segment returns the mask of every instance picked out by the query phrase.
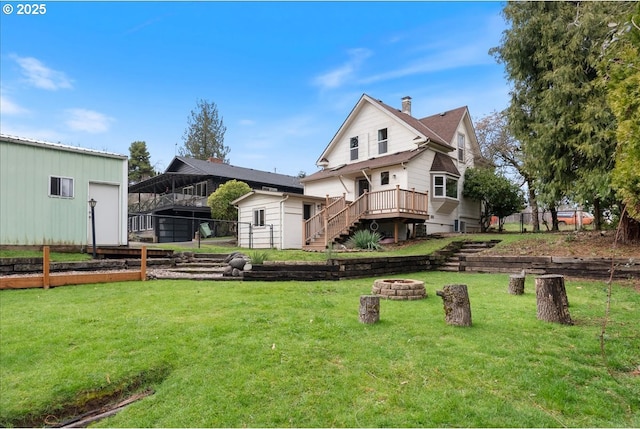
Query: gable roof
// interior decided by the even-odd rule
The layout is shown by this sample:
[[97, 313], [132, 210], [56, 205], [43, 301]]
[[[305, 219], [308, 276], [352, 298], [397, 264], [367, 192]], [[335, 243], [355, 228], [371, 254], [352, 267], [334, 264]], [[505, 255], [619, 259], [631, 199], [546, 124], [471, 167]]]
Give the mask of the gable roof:
[[329, 143], [319, 157], [316, 163], [319, 165], [326, 156], [327, 152], [334, 146], [341, 137], [344, 131], [354, 119], [366, 103], [370, 104], [386, 114], [403, 126], [411, 130], [417, 136], [414, 140], [417, 145], [424, 143], [430, 143], [436, 145], [440, 150], [449, 151], [456, 149], [450, 144], [453, 140], [455, 130], [463, 116], [468, 110], [466, 106], [451, 110], [444, 113], [427, 117], [420, 120], [398, 109], [388, 105], [381, 101], [373, 98], [366, 94], [363, 94]]
[[302, 192], [303, 188], [298, 177], [235, 166], [219, 162], [213, 162], [179, 156], [175, 156], [163, 174], [159, 175], [129, 186], [129, 192], [156, 193], [164, 192], [167, 187], [171, 188], [173, 184], [180, 187], [206, 180], [210, 178], [224, 180], [236, 179], [247, 183], [252, 187], [259, 185], [271, 186], [292, 192]]
[[458, 108], [420, 119], [419, 122], [423, 124], [427, 127], [434, 130], [448, 142], [452, 142], [455, 136], [455, 133], [459, 124], [468, 112], [467, 106], [463, 106]]
[[279, 192], [260, 190], [254, 189], [248, 193], [241, 196], [231, 202], [232, 205], [236, 205], [240, 202], [252, 197], [258, 195], [276, 198], [284, 198], [284, 197], [309, 201], [317, 201], [321, 202], [325, 201], [326, 197], [321, 197], [302, 194], [283, 192]]
[[279, 186], [292, 187], [301, 187], [300, 182], [298, 177], [275, 173], [236, 166], [219, 162], [213, 162], [192, 158], [177, 156], [170, 164], [166, 171], [187, 174], [197, 174], [210, 176], [214, 176], [245, 181], [258, 182]]
[[321, 170], [311, 175], [301, 179], [303, 183], [310, 180], [316, 180], [325, 178], [350, 174], [359, 172], [363, 170], [370, 170], [400, 164], [411, 160], [425, 151], [427, 147], [422, 147], [411, 150], [400, 152], [393, 154], [369, 159], [355, 163], [345, 164], [337, 167]]

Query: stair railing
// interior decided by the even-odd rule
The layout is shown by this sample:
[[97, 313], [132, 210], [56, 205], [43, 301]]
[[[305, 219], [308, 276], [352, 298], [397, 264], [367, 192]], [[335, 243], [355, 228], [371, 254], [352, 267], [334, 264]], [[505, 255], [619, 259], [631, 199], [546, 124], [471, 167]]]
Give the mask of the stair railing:
[[316, 239], [326, 232], [326, 220], [342, 210], [343, 210], [346, 205], [346, 199], [344, 193], [342, 197], [326, 197], [326, 203], [324, 208], [313, 216], [304, 222], [303, 232], [304, 234], [304, 242], [308, 244], [315, 239]]

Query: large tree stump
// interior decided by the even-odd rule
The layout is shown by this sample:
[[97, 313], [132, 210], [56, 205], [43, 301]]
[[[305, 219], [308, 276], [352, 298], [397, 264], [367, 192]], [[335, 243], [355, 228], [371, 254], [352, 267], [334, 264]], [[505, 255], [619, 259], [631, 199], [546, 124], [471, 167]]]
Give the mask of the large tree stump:
[[446, 324], [458, 326], [471, 326], [472, 322], [471, 317], [471, 313], [470, 302], [468, 294], [467, 286], [463, 284], [453, 284], [451, 285], [445, 285], [442, 291], [436, 291], [436, 295], [440, 296], [443, 300], [445, 315]]
[[360, 295], [359, 319], [361, 323], [370, 324], [375, 323], [379, 321], [380, 309], [380, 300], [379, 296], [369, 295]]
[[564, 282], [564, 276], [560, 275], [543, 275], [535, 278], [537, 306], [537, 317], [539, 320], [570, 325], [573, 325], [568, 309], [569, 305]]
[[525, 282], [525, 276], [520, 274], [513, 274], [515, 275], [510, 275], [508, 291], [511, 294], [516, 295], [520, 295], [524, 294]]

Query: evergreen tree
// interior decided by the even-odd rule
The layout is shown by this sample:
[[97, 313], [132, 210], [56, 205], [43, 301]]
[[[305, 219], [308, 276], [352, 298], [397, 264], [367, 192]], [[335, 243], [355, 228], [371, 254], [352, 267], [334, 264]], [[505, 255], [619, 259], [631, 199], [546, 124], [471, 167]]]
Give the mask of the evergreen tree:
[[150, 155], [145, 141], [136, 141], [131, 144], [129, 149], [128, 174], [128, 179], [130, 184], [136, 183], [156, 175], [156, 173], [150, 163]]
[[640, 52], [640, 3], [638, 3], [633, 14], [620, 16], [620, 22], [611, 21], [608, 26], [614, 29], [606, 46], [606, 53], [602, 62], [602, 69], [608, 80], [608, 101], [616, 117], [618, 125], [616, 135], [618, 142], [616, 153], [616, 163], [612, 175], [612, 183], [623, 205], [620, 222], [622, 232], [621, 237], [623, 242], [635, 242], [640, 241]]
[[180, 148], [179, 152], [181, 156], [193, 157], [197, 159], [206, 160], [211, 157], [219, 159], [226, 163], [230, 162], [227, 157], [230, 150], [224, 143], [224, 135], [226, 131], [226, 127], [223, 123], [223, 119], [219, 114], [215, 103], [206, 101], [201, 99], [197, 101], [196, 109], [192, 110], [188, 122], [188, 126], [183, 135], [183, 140], [184, 146]]
[[600, 203], [611, 197], [610, 174], [613, 168], [616, 143], [614, 135], [615, 119], [606, 102], [606, 86], [597, 71], [602, 45], [608, 30], [606, 24], [619, 7], [615, 2], [512, 2], [505, 7], [504, 14], [512, 27], [504, 32], [501, 46], [490, 51], [504, 64], [513, 88], [508, 114], [510, 127], [515, 136], [522, 144], [525, 164], [538, 180], [537, 188], [543, 201], [553, 208], [556, 202], [566, 197], [594, 207], [597, 228], [601, 225]]

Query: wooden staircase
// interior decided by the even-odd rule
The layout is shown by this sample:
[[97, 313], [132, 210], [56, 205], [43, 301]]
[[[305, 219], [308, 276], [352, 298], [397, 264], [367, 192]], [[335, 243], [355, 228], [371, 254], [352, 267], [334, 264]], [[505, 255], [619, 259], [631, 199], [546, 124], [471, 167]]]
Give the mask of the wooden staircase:
[[407, 219], [423, 221], [428, 219], [428, 193], [401, 189], [397, 185], [396, 188], [370, 192], [366, 191], [352, 202], [347, 201], [345, 195], [333, 198], [327, 197], [325, 206], [320, 212], [313, 216], [304, 223], [303, 238], [303, 249], [313, 251], [324, 251], [335, 243], [345, 241], [364, 219]]
[[[224, 271], [228, 264], [224, 262], [228, 254], [216, 254], [194, 253], [190, 258], [176, 262], [170, 267], [164, 267], [156, 269], [148, 270], [150, 278], [159, 279], [182, 279], [205, 280], [212, 280], [221, 279]], [[224, 277], [227, 280], [236, 278]]]
[[495, 246], [500, 240], [492, 240], [490, 241], [465, 241], [459, 250], [452, 254], [438, 269], [440, 271], [457, 272], [464, 271], [464, 266], [461, 265], [461, 256], [464, 256], [481, 252]]

